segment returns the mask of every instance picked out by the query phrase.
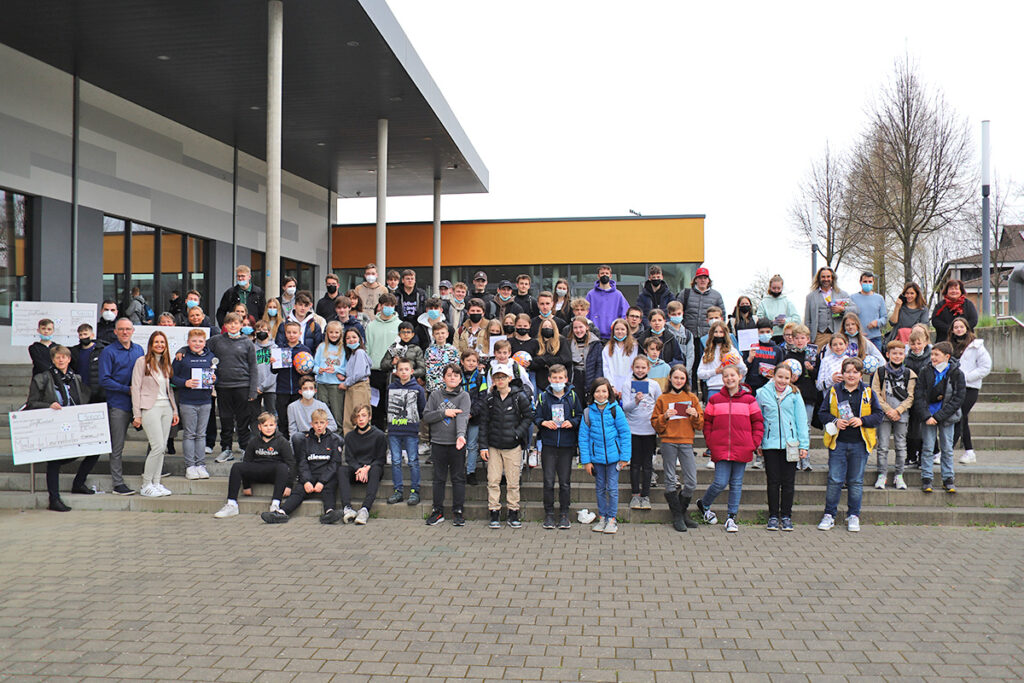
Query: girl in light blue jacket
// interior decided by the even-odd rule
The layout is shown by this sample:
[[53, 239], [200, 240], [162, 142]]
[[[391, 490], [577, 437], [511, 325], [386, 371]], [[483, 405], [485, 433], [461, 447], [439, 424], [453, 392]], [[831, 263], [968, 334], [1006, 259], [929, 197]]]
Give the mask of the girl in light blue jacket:
[[795, 474], [798, 459], [806, 457], [810, 445], [806, 410], [798, 389], [792, 384], [793, 371], [786, 360], [775, 367], [773, 380], [760, 388], [755, 394], [764, 419], [764, 433], [759, 453], [763, 456], [767, 482], [767, 496], [769, 511], [767, 529], [771, 531], [794, 531], [791, 519], [795, 485]]
[[599, 517], [592, 531], [613, 534], [617, 532], [617, 520], [619, 471], [630, 463], [631, 455], [631, 434], [624, 410], [614, 399], [614, 390], [609, 379], [601, 377], [593, 381], [590, 389], [591, 403], [584, 411], [583, 422], [580, 426], [578, 441], [581, 463], [589, 474], [595, 477], [596, 493]]

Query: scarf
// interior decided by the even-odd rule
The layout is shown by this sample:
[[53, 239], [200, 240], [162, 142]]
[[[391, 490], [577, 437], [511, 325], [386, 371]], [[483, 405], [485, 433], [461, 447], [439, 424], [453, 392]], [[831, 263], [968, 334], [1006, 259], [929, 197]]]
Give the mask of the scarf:
[[909, 395], [908, 390], [908, 374], [905, 365], [895, 367], [890, 363], [885, 364], [884, 383], [884, 391], [886, 396], [892, 396], [901, 402], [907, 399]]
[[962, 296], [957, 299], [951, 299], [950, 297], [946, 296], [936, 315], [940, 314], [944, 310], [948, 310], [955, 317], [962, 316], [966, 299], [966, 298]]
[[57, 402], [62, 406], [80, 405], [80, 398], [75, 384], [70, 373], [66, 374], [55, 367], [50, 367], [51, 376], [57, 397]]

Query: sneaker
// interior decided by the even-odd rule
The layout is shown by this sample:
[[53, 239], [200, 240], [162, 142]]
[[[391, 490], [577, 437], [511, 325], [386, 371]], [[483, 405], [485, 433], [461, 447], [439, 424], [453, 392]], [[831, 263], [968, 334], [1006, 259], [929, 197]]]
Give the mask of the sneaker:
[[261, 513], [261, 519], [268, 524], [276, 524], [287, 523], [289, 520], [289, 516], [279, 508], [274, 510]]
[[932, 493], [932, 479], [922, 479], [921, 488], [922, 492], [927, 493]]
[[157, 483], [153, 485], [157, 490], [160, 496], [168, 496], [174, 494], [171, 490], [163, 486], [162, 484]]
[[955, 494], [956, 492], [955, 484], [953, 479], [948, 479], [943, 481], [943, 486], [945, 490], [948, 494]]
[[422, 442], [418, 444], [418, 453], [421, 457], [430, 453], [431, 448], [429, 442]]
[[78, 485], [73, 485], [71, 491], [72, 493], [84, 495], [94, 495], [97, 491], [82, 484]]
[[331, 525], [338, 524], [342, 519], [342, 511], [335, 509], [329, 509], [320, 518], [320, 524]]
[[800, 458], [799, 469], [803, 471], [809, 472], [813, 471], [808, 457]]
[[355, 521], [355, 525], [366, 525], [368, 521], [369, 517], [369, 511], [365, 507], [361, 507], [356, 516]]
[[228, 501], [218, 512], [214, 514], [214, 518], [225, 518], [239, 515], [239, 508], [236, 502]]
[[652, 472], [651, 480], [650, 484], [651, 488], [656, 488], [657, 484], [657, 476], [656, 474]]
[[273, 512], [279, 510], [280, 510], [280, 502], [276, 501], [272, 501], [270, 505], [269, 511]]
[[517, 529], [521, 528], [522, 524], [519, 517], [519, 510], [513, 510], [509, 509], [507, 517], [507, 524], [510, 528]]
[[357, 512], [349, 506], [347, 506], [343, 509], [342, 518], [343, 523], [348, 524], [352, 522], [357, 516]]
[[223, 450], [215, 459], [215, 463], [224, 463], [233, 461], [235, 458], [233, 452], [230, 450]]
[[489, 517], [490, 517], [488, 526], [492, 529], [498, 529], [501, 527], [500, 516], [500, 510], [489, 510]]
[[439, 524], [445, 521], [442, 511], [438, 509], [434, 509], [431, 514], [426, 520], [426, 524], [430, 526], [434, 526]]
[[387, 504], [391, 505], [399, 503], [404, 500], [404, 496], [402, 490], [396, 489], [393, 493], [387, 500]]
[[466, 483], [467, 485], [474, 486], [478, 484], [478, 480], [477, 475], [475, 470], [467, 474]]
[[629, 505], [629, 509], [640, 509], [641, 504], [641, 500], [639, 495], [634, 494], [631, 498]]
[[959, 463], [964, 464], [969, 464], [976, 463], [976, 455], [973, 449], [968, 449], [959, 459]]
[[897, 474], [894, 478], [894, 485], [895, 489], [900, 490], [906, 490], [907, 488], [904, 478], [902, 474]]
[[421, 501], [419, 493], [416, 489], [410, 489], [410, 495], [407, 501], [407, 505], [411, 506], [418, 505]]
[[535, 449], [531, 449], [527, 460], [527, 464], [529, 468], [536, 468], [538, 464], [538, 454]]
[[640, 508], [638, 509], [645, 510], [651, 510], [652, 508], [651, 502], [649, 497], [645, 496], [641, 496], [640, 501]]
[[205, 465], [198, 465], [196, 469], [200, 479], [210, 479], [210, 474]]
[[790, 532], [794, 531], [794, 527], [791, 518], [787, 517], [783, 517], [781, 521], [781, 530], [785, 532]]
[[713, 470], [715, 469], [715, 465], [714, 461], [710, 460], [709, 459], [705, 466], [706, 469]]
[[711, 509], [705, 507], [701, 499], [698, 499], [697, 503], [697, 507], [702, 516], [705, 523], [712, 525], [717, 524], [718, 521], [717, 516]]
[[762, 456], [755, 456], [751, 465], [752, 469], [763, 469], [763, 460]]
[[604, 532], [607, 523], [604, 517], [598, 517], [597, 521], [592, 527], [592, 532]]
[[726, 519], [725, 527], [725, 531], [729, 533], [735, 533], [739, 531], [739, 527], [734, 518], [730, 517]]
[[190, 466], [186, 468], [185, 477], [188, 480], [196, 480], [200, 478], [198, 472], [198, 468], [194, 466]]
[[50, 498], [47, 509], [52, 511], [63, 512], [67, 512], [72, 510], [72, 508], [66, 505], [64, 501], [58, 496], [54, 498]]
[[206, 446], [204, 450], [205, 454], [212, 454], [213, 452], [213, 448], [209, 446]]
[[884, 474], [879, 474], [874, 487], [877, 489], [886, 489], [886, 478], [887, 480], [886, 474], [882, 473]]
[[617, 533], [618, 528], [617, 524], [617, 520], [614, 518], [609, 518], [606, 523], [603, 530], [603, 534], [613, 534]]
[[553, 529], [556, 527], [554, 514], [549, 512], [545, 514], [543, 525], [543, 529]]
[[847, 520], [847, 528], [849, 532], [860, 532], [860, 526], [859, 517], [855, 515], [848, 515]]
[[464, 515], [462, 510], [453, 510], [453, 516], [452, 525], [456, 527], [460, 527], [465, 526], [465, 520]]
[[835, 526], [834, 517], [830, 514], [824, 514], [822, 519], [818, 526], [818, 530], [826, 531], [831, 529]]
[[141, 487], [139, 492], [141, 496], [146, 497], [160, 497], [159, 491], [151, 484], [146, 484]]
[[773, 516], [769, 518], [766, 526], [766, 530], [772, 531], [776, 531], [780, 530], [780, 525], [779, 518]]
[[113, 494], [128, 496], [133, 495], [137, 492], [130, 488], [123, 483], [113, 487]]
[[560, 516], [557, 527], [559, 529], [571, 529], [571, 522], [568, 513], [562, 513]]

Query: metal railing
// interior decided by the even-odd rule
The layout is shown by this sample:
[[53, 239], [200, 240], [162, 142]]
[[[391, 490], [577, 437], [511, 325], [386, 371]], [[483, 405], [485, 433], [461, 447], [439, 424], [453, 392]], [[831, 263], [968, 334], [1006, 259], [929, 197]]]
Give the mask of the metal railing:
[[996, 320], [1011, 320], [1021, 327], [1024, 327], [1024, 322], [1023, 322], [1015, 316], [1011, 315], [1007, 315], [1003, 316], [998, 316]]

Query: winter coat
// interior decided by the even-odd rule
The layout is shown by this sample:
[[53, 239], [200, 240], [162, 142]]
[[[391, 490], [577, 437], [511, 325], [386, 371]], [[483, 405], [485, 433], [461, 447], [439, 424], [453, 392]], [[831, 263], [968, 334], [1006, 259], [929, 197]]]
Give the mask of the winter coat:
[[70, 348], [72, 360], [70, 366], [73, 371], [81, 376], [83, 383], [90, 387], [90, 402], [103, 402], [105, 395], [99, 382], [99, 361], [100, 353], [107, 344], [97, 339], [91, 347], [87, 349], [83, 348], [81, 343]]
[[528, 293], [525, 295], [521, 295], [517, 293], [512, 297], [515, 303], [519, 305], [523, 312], [533, 318], [538, 315], [539, 311], [536, 300], [533, 296]]
[[396, 368], [395, 362], [402, 357], [412, 361], [414, 379], [426, 379], [426, 366], [423, 349], [414, 343], [405, 344], [399, 340], [389, 346], [379, 364], [380, 370], [392, 374]]
[[[658, 397], [650, 420], [655, 432], [660, 436], [662, 443], [687, 444], [692, 444], [694, 440], [696, 431], [704, 428], [704, 412], [699, 399], [695, 394], [687, 391], [679, 392], [670, 387], [667, 391]], [[683, 415], [679, 418], [673, 419], [666, 415], [667, 411], [673, 404], [688, 401], [698, 414], [691, 416]]]
[[[62, 374], [55, 367], [45, 372], [34, 375], [30, 383], [29, 393], [25, 408], [29, 410], [49, 408], [54, 402], [64, 406], [89, 404], [90, 396], [89, 386], [85, 384], [80, 376], [72, 372]], [[65, 385], [58, 394], [57, 382]]]
[[427, 398], [426, 392], [414, 378], [403, 384], [396, 377], [388, 386], [386, 414], [388, 431], [388, 436], [416, 436], [419, 431], [419, 427], [426, 404]]
[[[549, 387], [539, 395], [534, 420], [541, 441], [544, 447], [576, 448], [578, 444], [578, 434], [583, 412], [583, 408], [579, 396], [568, 383], [561, 397], [556, 396]], [[569, 428], [551, 429], [540, 425], [544, 422], [553, 420], [552, 414], [554, 406], [561, 406], [563, 418], [573, 425]]]
[[723, 318], [725, 309], [724, 301], [720, 293], [709, 286], [707, 290], [703, 292], [698, 291], [695, 285], [680, 292], [677, 298], [683, 303], [684, 311], [683, 326], [698, 338], [708, 333], [709, 327], [707, 320], [707, 311], [711, 306], [716, 306], [723, 310]]
[[652, 281], [648, 279], [645, 283], [637, 299], [636, 305], [642, 310], [645, 316], [653, 309], [657, 308], [665, 311], [667, 304], [677, 298], [671, 291], [666, 281], [660, 281], [660, 286], [656, 289], [652, 286]]
[[[246, 296], [246, 304], [249, 315], [258, 320], [263, 316], [266, 305], [266, 298], [264, 294], [264, 290], [251, 281]], [[236, 284], [224, 292], [216, 312], [217, 325], [223, 325], [224, 318], [227, 313], [233, 310], [234, 306], [242, 301], [242, 289]]]
[[[652, 337], [660, 340], [663, 344], [660, 358], [670, 365], [678, 363], [686, 363], [686, 359], [677, 339], [675, 333], [669, 331], [667, 324], [660, 335], [656, 334], [649, 328], [643, 328], [638, 338], [638, 343], [642, 353], [643, 352], [645, 343]], [[692, 361], [692, 336], [691, 339], [691, 352], [689, 358]], [[687, 365], [688, 369], [693, 365]]]
[[[292, 395], [298, 394], [300, 389], [300, 381], [302, 376], [294, 368], [293, 363], [289, 363], [287, 367], [281, 368], [272, 368], [271, 371], [277, 376], [276, 387], [276, 394]], [[309, 348], [304, 345], [301, 342], [292, 348], [286, 345], [279, 345], [282, 350], [289, 348], [293, 359], [299, 352], [306, 352], [312, 354]]]
[[774, 381], [762, 386], [755, 394], [764, 422], [764, 431], [760, 447], [764, 449], [786, 450], [787, 442], [798, 442], [800, 449], [810, 449], [807, 413], [803, 399], [792, 387], [787, 387], [781, 401], [779, 401]]
[[323, 435], [317, 435], [311, 427], [310, 429], [293, 440], [294, 458], [297, 466], [298, 476], [297, 482], [301, 485], [307, 482], [314, 485], [318, 483], [327, 484], [335, 481], [341, 461], [344, 443], [341, 437], [335, 432], [328, 429]]
[[[605, 345], [592, 332], [588, 339], [584, 353], [584, 364], [582, 370], [578, 367], [575, 360], [573, 360], [573, 382], [581, 398], [585, 402], [590, 386], [595, 379], [602, 376], [602, 363], [601, 354]], [[570, 346], [570, 353], [572, 356], [572, 350]]]
[[615, 280], [610, 280], [610, 289], [606, 290], [602, 289], [599, 282], [595, 282], [594, 287], [586, 294], [586, 299], [590, 304], [589, 315], [597, 328], [602, 339], [606, 339], [610, 337], [611, 324], [615, 319], [624, 318], [629, 307], [629, 304], [621, 292], [617, 290]]
[[519, 446], [525, 448], [529, 442], [530, 425], [534, 418], [534, 414], [529, 396], [524, 392], [512, 389], [503, 399], [496, 388], [488, 393], [480, 422], [479, 439], [479, 449], [483, 450], [491, 447], [501, 449], [511, 449]]
[[463, 371], [463, 379], [462, 388], [470, 397], [471, 402], [470, 425], [478, 425], [482, 414], [485, 409], [489, 386], [486, 373], [479, 367], [468, 375]]
[[971, 300], [964, 297], [962, 312], [959, 316], [952, 312], [944, 299], [940, 301], [931, 316], [931, 323], [935, 330], [937, 341], [947, 341], [952, 321], [957, 317], [964, 317], [967, 321], [969, 327], [972, 331], [977, 325], [979, 316], [977, 308]]
[[968, 345], [959, 358], [960, 371], [964, 374], [966, 388], [980, 389], [984, 378], [992, 371], [992, 359], [984, 345], [984, 340], [977, 338]]
[[632, 440], [628, 422], [623, 407], [611, 399], [602, 410], [594, 403], [585, 407], [578, 437], [581, 464], [601, 464], [628, 463], [631, 459]]
[[[761, 300], [754, 316], [758, 319], [765, 318], [773, 322], [773, 336], [782, 336], [785, 323], [800, 323], [801, 317], [794, 303], [783, 294], [776, 298], [767, 293]], [[784, 316], [786, 321], [783, 325], [775, 325], [774, 320], [780, 316]]]
[[147, 320], [146, 311], [146, 306], [145, 299], [140, 295], [136, 295], [131, 297], [122, 315], [127, 318], [135, 325], [141, 325]]
[[703, 433], [713, 462], [724, 461], [751, 462], [754, 450], [761, 445], [764, 433], [764, 420], [756, 397], [741, 385], [736, 394], [730, 395], [726, 387], [711, 396], [705, 409], [704, 426]]
[[[961, 416], [961, 407], [964, 401], [966, 389], [965, 378], [956, 360], [951, 356], [945, 378], [936, 385], [936, 370], [930, 362], [918, 376], [915, 389], [914, 410], [922, 423], [933, 417], [939, 424], [958, 422]], [[937, 403], [941, 405], [933, 412], [930, 406]]]

